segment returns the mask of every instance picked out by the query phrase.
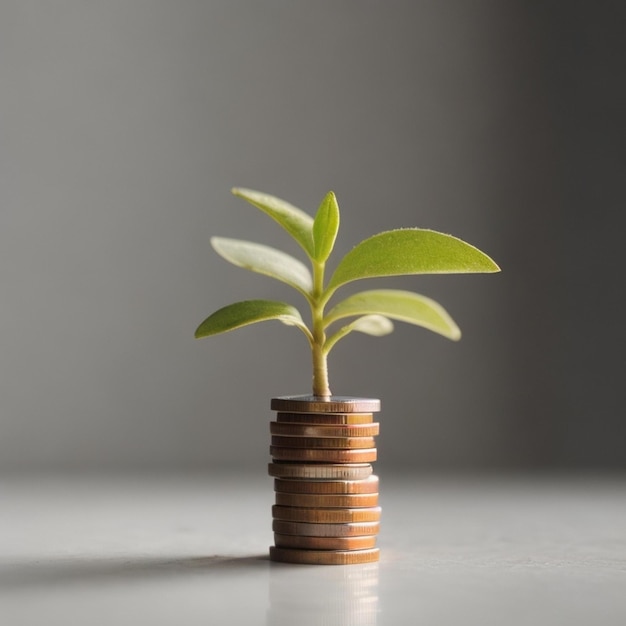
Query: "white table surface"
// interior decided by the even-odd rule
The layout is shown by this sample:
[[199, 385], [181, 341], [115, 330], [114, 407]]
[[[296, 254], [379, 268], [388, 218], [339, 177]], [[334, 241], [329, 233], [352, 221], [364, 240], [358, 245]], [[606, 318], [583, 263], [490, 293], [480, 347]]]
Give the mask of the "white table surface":
[[222, 470], [204, 476], [8, 477], [0, 478], [0, 625], [5, 626], [28, 624], [158, 624], [374, 625], [584, 625], [626, 625], [626, 478], [467, 477], [381, 476], [382, 527], [379, 537], [380, 563], [354, 566], [305, 566], [270, 563], [266, 552], [272, 541], [271, 525], [272, 481], [261, 468], [258, 475], [235, 475]]

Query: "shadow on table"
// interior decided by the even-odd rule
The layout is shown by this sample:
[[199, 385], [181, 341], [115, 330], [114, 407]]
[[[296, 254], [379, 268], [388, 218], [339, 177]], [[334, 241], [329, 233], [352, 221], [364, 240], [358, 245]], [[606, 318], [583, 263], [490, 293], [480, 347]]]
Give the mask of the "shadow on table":
[[172, 558], [143, 556], [136, 557], [90, 558], [59, 558], [51, 560], [33, 561], [0, 565], [0, 589], [26, 589], [40, 586], [69, 585], [84, 582], [126, 582], [160, 578], [168, 578], [184, 576], [223, 575], [230, 572], [238, 574], [245, 570], [249, 571], [269, 568], [269, 559], [267, 554], [259, 555], [241, 556], [171, 557]]

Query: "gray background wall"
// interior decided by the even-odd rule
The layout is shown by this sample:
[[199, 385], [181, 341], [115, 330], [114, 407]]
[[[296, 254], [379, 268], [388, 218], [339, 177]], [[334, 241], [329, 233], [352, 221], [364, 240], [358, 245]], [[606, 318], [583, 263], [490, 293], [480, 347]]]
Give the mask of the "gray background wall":
[[457, 344], [400, 323], [388, 338], [349, 337], [330, 356], [334, 392], [383, 398], [379, 467], [411, 465], [425, 469], [492, 468], [625, 468], [623, 398], [624, 353], [622, 239], [624, 188], [624, 10], [618, 2], [425, 1], [411, 2], [148, 1], [4, 0], [0, 1], [0, 466], [2, 470], [251, 467], [267, 462], [269, 399], [275, 395], [309, 392], [310, 367], [306, 344], [297, 332], [272, 322], [201, 342], [193, 340], [194, 327], [213, 310], [238, 298], [293, 298], [287, 287], [228, 265], [208, 248], [211, 234], [253, 239], [297, 253], [286, 236], [271, 220], [228, 193], [235, 184], [274, 193], [312, 212], [329, 188], [338, 194], [343, 218], [337, 256], [376, 231], [402, 226], [422, 226], [454, 233], [488, 251], [504, 269], [501, 275], [409, 278], [383, 284], [413, 289], [440, 300], [460, 324], [465, 338]]

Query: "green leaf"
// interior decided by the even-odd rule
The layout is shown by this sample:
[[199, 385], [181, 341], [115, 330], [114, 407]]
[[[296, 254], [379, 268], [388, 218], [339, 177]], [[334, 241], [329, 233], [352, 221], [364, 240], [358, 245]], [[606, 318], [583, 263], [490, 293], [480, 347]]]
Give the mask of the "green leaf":
[[244, 199], [270, 216], [284, 228], [298, 243], [310, 257], [314, 256], [313, 236], [312, 232], [313, 218], [302, 210], [281, 199], [261, 192], [240, 188], [232, 188], [233, 194]]
[[233, 330], [254, 323], [275, 319], [287, 324], [301, 327], [305, 327], [299, 312], [295, 307], [285, 303], [266, 300], [249, 300], [235, 303], [219, 309], [202, 322], [195, 332], [195, 338], [202, 338]]
[[458, 340], [461, 336], [460, 329], [441, 305], [429, 298], [411, 292], [398, 290], [372, 290], [358, 293], [350, 296], [335, 306], [324, 319], [325, 326], [330, 324], [341, 318], [357, 315], [379, 314], [397, 320], [417, 325], [428, 329], [454, 340]]
[[429, 274], [491, 272], [496, 272], [500, 269], [491, 258], [473, 246], [453, 236], [426, 229], [399, 229], [380, 233], [356, 245], [340, 262], [329, 282], [327, 293], [331, 294], [340, 286], [351, 281], [367, 278], [413, 274]]
[[314, 256], [315, 260], [321, 263], [325, 262], [329, 257], [333, 249], [339, 226], [340, 217], [338, 204], [334, 193], [331, 191], [325, 197], [319, 207], [314, 220], [313, 227]]
[[312, 292], [312, 279], [309, 269], [297, 259], [277, 249], [261, 244], [241, 240], [218, 237], [212, 237], [210, 241], [213, 248], [222, 257], [235, 265], [279, 280], [295, 288], [306, 296]]

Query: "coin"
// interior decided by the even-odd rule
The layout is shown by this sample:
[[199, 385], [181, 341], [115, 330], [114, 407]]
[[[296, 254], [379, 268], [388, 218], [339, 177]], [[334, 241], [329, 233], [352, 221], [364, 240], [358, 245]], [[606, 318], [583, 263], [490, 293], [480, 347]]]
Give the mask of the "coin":
[[277, 412], [277, 422], [284, 423], [316, 424], [321, 425], [369, 424], [373, 422], [373, 414], [370, 412], [354, 413], [337, 413], [333, 414], [301, 412], [303, 413], [293, 412]]
[[377, 452], [376, 448], [347, 450], [337, 449], [308, 449], [290, 448], [270, 446], [270, 453], [274, 460], [295, 461], [324, 462], [329, 463], [359, 463], [376, 461], [377, 456]]
[[270, 560], [289, 563], [308, 564], [337, 565], [344, 565], [374, 562], [379, 560], [379, 548], [374, 548], [363, 550], [342, 551], [328, 550], [306, 550], [286, 548], [281, 548], [273, 546], [270, 549]]
[[272, 435], [270, 444], [281, 447], [291, 447], [317, 449], [323, 448], [336, 449], [374, 448], [375, 444], [374, 437], [295, 437]]
[[274, 519], [298, 522], [303, 522], [327, 524], [363, 522], [374, 522], [380, 520], [381, 512], [381, 507], [355, 508], [356, 509], [345, 508], [301, 508], [277, 505], [272, 505], [272, 514]]
[[379, 480], [377, 476], [373, 474], [366, 478], [359, 480], [304, 480], [284, 479], [276, 478], [274, 481], [274, 488], [276, 492], [290, 493], [315, 494], [346, 494], [377, 493], [379, 486]]
[[304, 395], [299, 396], [284, 396], [271, 399], [271, 409], [276, 411], [326, 413], [352, 413], [375, 412], [380, 411], [380, 400], [378, 399], [341, 396], [331, 396], [327, 398], [318, 396]]
[[378, 533], [380, 528], [380, 522], [336, 523], [317, 523], [295, 522], [284, 520], [274, 519], [272, 523], [272, 531], [282, 534], [323, 537], [342, 537], [355, 536], [374, 535]]
[[352, 537], [311, 537], [295, 535], [286, 535], [278, 533], [274, 533], [274, 542], [277, 547], [322, 550], [357, 550], [373, 548], [376, 544], [377, 535]]
[[349, 508], [368, 507], [373, 507], [378, 505], [378, 493], [352, 494], [297, 494], [276, 492], [275, 499], [276, 504], [291, 507], [330, 508], [345, 507]]
[[379, 423], [343, 425], [311, 425], [300, 423], [282, 423], [277, 422], [270, 422], [270, 431], [272, 435], [276, 435], [292, 437], [327, 437], [331, 438], [340, 437], [372, 437], [379, 434]]
[[268, 463], [268, 472], [270, 476], [281, 478], [312, 479], [325, 480], [361, 480], [370, 476], [373, 471], [371, 464], [367, 463], [315, 464], [281, 463]]

